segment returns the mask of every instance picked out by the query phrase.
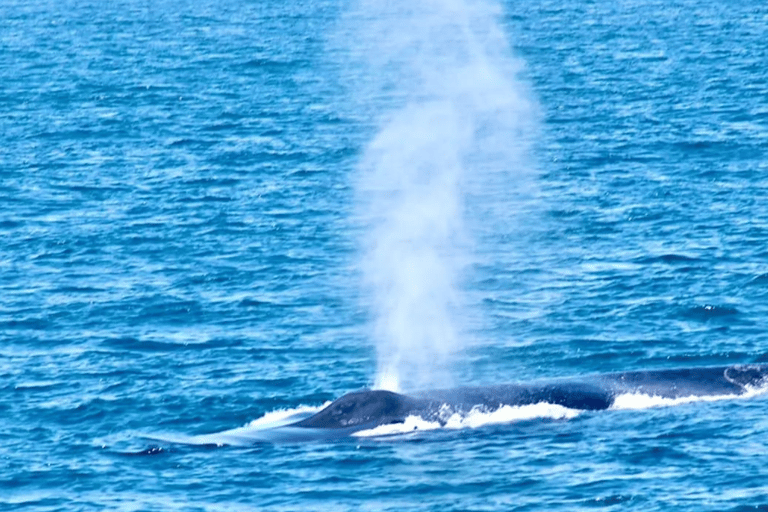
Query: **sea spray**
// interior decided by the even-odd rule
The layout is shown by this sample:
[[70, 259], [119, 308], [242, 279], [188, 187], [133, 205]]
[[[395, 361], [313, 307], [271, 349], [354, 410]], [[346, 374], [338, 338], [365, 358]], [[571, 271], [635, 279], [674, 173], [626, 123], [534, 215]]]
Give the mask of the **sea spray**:
[[468, 202], [483, 203], [509, 184], [509, 175], [523, 172], [521, 168], [535, 111], [525, 88], [517, 78], [521, 63], [510, 55], [510, 46], [499, 24], [500, 10], [494, 2], [465, 0], [396, 0], [384, 2], [362, 0], [344, 18], [349, 55], [350, 103], [378, 120], [378, 130], [362, 154], [356, 186], [360, 218], [365, 226], [361, 252], [361, 266], [373, 313], [373, 334], [377, 349], [378, 365], [375, 387], [393, 390], [450, 385], [450, 365], [469, 339], [462, 334], [462, 324], [469, 316], [459, 294], [464, 270], [471, 261], [473, 241], [471, 225], [479, 219], [467, 219]]
[[363, 266], [368, 284], [373, 292], [376, 317], [375, 334], [378, 352], [377, 388], [398, 390], [401, 385], [447, 384], [450, 357], [458, 347], [456, 323], [458, 312], [457, 281], [463, 260], [467, 236], [462, 220], [461, 188], [462, 166], [460, 157], [471, 138], [458, 113], [450, 106], [438, 102], [408, 106], [386, 125], [368, 148], [367, 157], [368, 185], [365, 189], [373, 222], [366, 240]]

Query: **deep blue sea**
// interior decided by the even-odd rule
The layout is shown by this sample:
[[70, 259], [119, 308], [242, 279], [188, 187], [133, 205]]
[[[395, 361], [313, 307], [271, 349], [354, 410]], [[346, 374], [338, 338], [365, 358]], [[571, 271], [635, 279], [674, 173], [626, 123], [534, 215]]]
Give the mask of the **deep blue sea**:
[[0, 14], [0, 510], [51, 511], [281, 510], [392, 511], [766, 510], [768, 500], [768, 396], [632, 407], [554, 417], [546, 414], [397, 435], [357, 437], [321, 442], [204, 447], [152, 442], [154, 436], [205, 434], [239, 427], [271, 414], [321, 405], [348, 392], [373, 385], [401, 389], [516, 382], [624, 371], [768, 362], [768, 4], [760, 0], [557, 0], [295, 0], [118, 0], [2, 1]]

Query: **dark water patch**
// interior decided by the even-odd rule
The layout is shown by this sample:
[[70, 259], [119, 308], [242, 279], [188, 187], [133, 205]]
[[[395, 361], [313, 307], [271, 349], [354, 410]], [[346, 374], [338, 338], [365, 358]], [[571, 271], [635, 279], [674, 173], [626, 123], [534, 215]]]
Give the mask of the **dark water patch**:
[[[19, 228], [23, 226], [25, 222], [20, 220], [10, 220], [4, 219], [6, 220], [0, 220], [0, 229], [15, 229]], [[2, 199], [4, 202], [6, 199], [4, 196]]]
[[584, 213], [582, 210], [578, 209], [571, 208], [566, 210], [561, 209], [557, 209], [551, 210], [547, 213], [552, 217], [558, 219], [567, 219], [571, 218], [576, 217]]
[[0, 320], [0, 328], [3, 328], [11, 330], [32, 330], [45, 331], [51, 328], [54, 324], [49, 318], [38, 316], [26, 316], [28, 317], [17, 318], [13, 318], [6, 320]]
[[[73, 294], [87, 294], [102, 293], [108, 290], [105, 288], [98, 288], [90, 286], [65, 285], [54, 289], [51, 291], [52, 293]], [[85, 276], [79, 276], [82, 277], [87, 277]], [[89, 277], [94, 277], [92, 276], [86, 276]]]
[[308, 169], [298, 169], [291, 172], [287, 175], [291, 178], [298, 178], [303, 179], [313, 177], [319, 177], [326, 176], [329, 174], [327, 170], [323, 169]]
[[[591, 507], [597, 507], [601, 508], [606, 507], [610, 507], [636, 501], [636, 497], [634, 495], [616, 494], [605, 496], [585, 499], [581, 502], [584, 506]], [[641, 499], [641, 503], [647, 500]], [[610, 483], [610, 480], [605, 481]]]
[[768, 273], [764, 273], [755, 277], [748, 282], [747, 285], [752, 286], [764, 286], [768, 285]]
[[[37, 261], [67, 259], [75, 253], [75, 249], [68, 247], [64, 247], [56, 250], [48, 250], [37, 252], [29, 257], [30, 260]], [[66, 242], [57, 241], [52, 244], [54, 247], [64, 245]]]
[[514, 306], [518, 305], [521, 303], [519, 299], [509, 298], [511, 299], [505, 299], [497, 297], [486, 297], [482, 299], [482, 303], [490, 307], [496, 308]]
[[238, 307], [249, 308], [282, 308], [293, 307], [293, 304], [285, 304], [262, 300], [250, 298], [245, 298], [238, 302]]
[[260, 378], [249, 380], [247, 382], [256, 386], [272, 389], [285, 390], [289, 390], [298, 384], [298, 379], [294, 376], [289, 378]]
[[75, 425], [85, 423], [94, 422], [98, 423], [113, 414], [119, 413], [124, 410], [126, 403], [131, 400], [127, 398], [123, 398], [117, 401], [109, 400], [99, 397], [89, 397], [79, 399], [73, 396], [71, 401], [57, 403], [55, 407], [45, 410], [48, 412], [54, 412], [55, 418], [51, 418], [56, 424], [63, 425]]
[[[177, 284], [180, 286], [188, 286], [211, 285], [229, 283], [247, 282], [247, 280], [260, 272], [258, 271], [246, 272], [233, 268], [231, 269], [218, 269], [217, 271], [203, 274], [195, 274], [183, 269], [175, 272], [181, 277]], [[264, 268], [259, 271], [264, 271]]]
[[693, 263], [702, 261], [701, 259], [681, 254], [671, 253], [663, 254], [663, 255], [638, 258], [635, 262], [642, 264], [646, 264], [663, 263], [671, 265]]
[[668, 216], [668, 212], [657, 208], [653, 209], [647, 208], [631, 208], [623, 215], [628, 222], [655, 222], [664, 219]]
[[243, 178], [230, 176], [233, 173], [223, 173], [209, 176], [198, 176], [191, 178], [185, 178], [182, 182], [186, 187], [195, 188], [224, 187], [233, 187], [243, 183]]
[[123, 193], [132, 191], [132, 188], [127, 186], [112, 184], [92, 185], [73, 183], [63, 183], [61, 184], [52, 184], [50, 188], [55, 189], [66, 190], [72, 192], [77, 192], [83, 194], [87, 199], [94, 200], [103, 200], [108, 198], [112, 195], [119, 193]]
[[170, 448], [157, 445], [153, 445], [146, 448], [135, 451], [130, 451], [118, 452], [117, 454], [122, 456], [129, 457], [161, 456], [168, 455], [173, 452]]
[[704, 321], [715, 319], [722, 319], [734, 317], [740, 314], [739, 310], [732, 307], [707, 304], [705, 305], [697, 306], [680, 309], [678, 313], [681, 317]]
[[219, 151], [206, 159], [213, 165], [232, 166], [236, 168], [258, 165], [266, 165], [265, 169], [279, 167], [276, 163], [281, 162], [287, 163], [292, 162], [297, 164], [304, 161], [309, 157], [306, 153], [298, 151], [276, 151], [272, 152], [266, 151], [230, 150], [232, 151]]
[[176, 198], [176, 202], [184, 204], [185, 203], [193, 204], [206, 203], [226, 203], [231, 202], [235, 199], [229, 196], [219, 195], [205, 195], [194, 197], [182, 196]]
[[[165, 85], [158, 83], [135, 85], [125, 87], [125, 90], [132, 93], [159, 92], [164, 92], [177, 94], [180, 90], [177, 85]], [[107, 92], [112, 89], [109, 89], [104, 92]]]
[[[125, 216], [143, 216], [157, 213], [162, 210], [161, 206], [144, 201], [142, 201], [129, 207], [125, 212]], [[158, 227], [165, 225], [155, 220], [147, 221], [145, 225], [149, 227], [153, 226]]]
[[[42, 511], [59, 510], [65, 510], [72, 505], [71, 500], [64, 498], [41, 497], [32, 491], [28, 497], [22, 492], [18, 493], [14, 492], [13, 497], [8, 499], [7, 504], [11, 507], [9, 510], [21, 509], [33, 507]], [[21, 482], [15, 481], [8, 482], [8, 486], [15, 489], [19, 486], [30, 485], [32, 482], [39, 481], [42, 475], [35, 475], [27, 480]]]
[[139, 309], [135, 319], [139, 321], [155, 320], [164, 323], [169, 323], [186, 322], [196, 318], [200, 318], [204, 311], [200, 303], [194, 300], [165, 300], [156, 298], [148, 300], [149, 304]]
[[[573, 346], [580, 347], [600, 346], [604, 349], [599, 352], [591, 352], [581, 356], [564, 357], [562, 367], [565, 372], [562, 376], [566, 376], [573, 366], [595, 368], [603, 372], [619, 371], [626, 367], [635, 367], [637, 361], [647, 357], [647, 350], [627, 350], [625, 347], [631, 342], [614, 342], [608, 343], [604, 340], [580, 340]], [[606, 345], [611, 345], [615, 348], [612, 350], [606, 350]], [[653, 345], [652, 343], [648, 343], [650, 349]]]
[[656, 445], [652, 446], [642, 446], [644, 440], [640, 440], [634, 444], [634, 449], [629, 453], [624, 456], [629, 463], [645, 467], [658, 461], [666, 459], [677, 460], [682, 460], [687, 459], [696, 460], [690, 455], [672, 446], [664, 445], [663, 441]]
[[[720, 364], [746, 364], [758, 362], [754, 354], [744, 352], [700, 353], [691, 350], [689, 353], [681, 352], [670, 355], [655, 355], [644, 359], [641, 363], [643, 366], [664, 368], [665, 367], [671, 367], [714, 366]], [[690, 350], [687, 344], [682, 344], [686, 349]]]
[[[686, 157], [696, 157], [717, 158], [725, 152], [730, 153], [735, 158], [759, 158], [762, 152], [759, 147], [736, 142], [729, 140], [719, 140], [712, 139], [708, 140], [692, 140], [673, 143], [671, 149], [673, 151], [678, 151]], [[705, 169], [697, 173], [697, 177], [708, 179], [718, 180], [724, 177], [722, 171], [717, 170]]]
[[120, 130], [102, 130], [79, 128], [81, 129], [74, 128], [70, 129], [63, 129], [56, 131], [44, 131], [35, 134], [29, 138], [35, 139], [50, 140], [55, 142], [80, 141], [90, 141], [102, 139], [120, 139], [125, 138], [127, 132]]
[[254, 58], [247, 61], [236, 64], [233, 65], [238, 68], [250, 68], [261, 69], [271, 71], [290, 71], [292, 72], [308, 64], [308, 62], [301, 60], [280, 60], [258, 57], [260, 58]]
[[103, 340], [100, 344], [105, 347], [131, 350], [141, 352], [170, 352], [208, 350], [218, 348], [233, 348], [244, 345], [242, 340], [227, 338], [213, 338], [202, 342], [197, 340], [181, 341], [156, 340], [150, 339], [140, 339], [129, 337], [120, 337]]
[[[207, 124], [201, 128], [203, 131], [212, 132], [229, 131], [238, 130], [244, 127], [238, 123], [220, 122], [219, 123]], [[242, 119], [242, 117], [238, 117], [238, 119]]]
[[192, 148], [197, 149], [206, 150], [220, 143], [220, 141], [212, 140], [193, 139], [185, 138], [179, 138], [171, 141], [167, 143], [168, 147], [173, 148]]

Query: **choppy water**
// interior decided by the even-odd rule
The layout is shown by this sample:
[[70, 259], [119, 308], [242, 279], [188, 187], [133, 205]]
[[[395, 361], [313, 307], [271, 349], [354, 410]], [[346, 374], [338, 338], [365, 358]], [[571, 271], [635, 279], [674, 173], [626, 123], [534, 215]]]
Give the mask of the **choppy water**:
[[[340, 442], [218, 448], [153, 446], [140, 436], [167, 433], [200, 434], [238, 427], [278, 410], [317, 405], [375, 382], [377, 348], [370, 334], [376, 315], [361, 283], [360, 240], [366, 237], [356, 211], [359, 165], [387, 110], [400, 108], [401, 96], [359, 66], [359, 42], [347, 25], [352, 4], [320, 0], [297, 1], [9, 2], [0, 4], [0, 240], [0, 508], [10, 510], [582, 510], [600, 508], [651, 510], [749, 510], [768, 505], [766, 397], [568, 415], [546, 414], [383, 439], [362, 437]], [[516, 79], [535, 102], [531, 145], [508, 173], [494, 174], [483, 194], [463, 196], [471, 250], [460, 283], [462, 345], [451, 377], [459, 384], [478, 384], [637, 369], [766, 361], [768, 300], [768, 9], [763, 2], [524, 1], [500, 3], [497, 21], [521, 67]]]

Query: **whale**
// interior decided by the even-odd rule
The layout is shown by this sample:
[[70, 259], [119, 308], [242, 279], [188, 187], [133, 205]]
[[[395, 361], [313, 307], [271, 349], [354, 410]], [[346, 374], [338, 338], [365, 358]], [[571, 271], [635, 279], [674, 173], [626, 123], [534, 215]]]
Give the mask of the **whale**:
[[319, 410], [289, 415], [274, 424], [242, 427], [217, 433], [175, 438], [153, 438], [159, 440], [201, 445], [247, 445], [266, 442], [271, 443], [338, 439], [385, 425], [404, 423], [409, 416], [444, 425], [450, 416], [467, 414], [472, 411], [493, 412], [505, 406], [515, 407], [544, 403], [581, 411], [597, 411], [610, 409], [620, 395], [639, 394], [667, 399], [719, 397], [734, 398], [753, 392], [759, 392], [768, 386], [768, 365], [747, 364], [740, 365], [631, 371], [534, 382], [433, 390], [404, 394], [386, 390], [357, 390], [344, 395]]
[[768, 366], [755, 365], [628, 372], [593, 376], [578, 380], [574, 379], [528, 384], [513, 384], [428, 391], [407, 395], [381, 390], [364, 390], [350, 393], [343, 396], [312, 416], [297, 422], [293, 426], [302, 428], [345, 429], [351, 427], [366, 429], [384, 424], [402, 423], [407, 416], [418, 416], [429, 421], [440, 421], [447, 408], [452, 413], [465, 413], [478, 408], [490, 412], [503, 406], [520, 406], [545, 403], [573, 409], [591, 411], [609, 409], [617, 396], [630, 393], [673, 399], [689, 397], [740, 396], [748, 390], [760, 388], [768, 376]]

